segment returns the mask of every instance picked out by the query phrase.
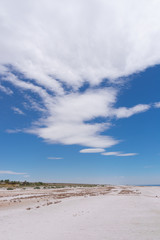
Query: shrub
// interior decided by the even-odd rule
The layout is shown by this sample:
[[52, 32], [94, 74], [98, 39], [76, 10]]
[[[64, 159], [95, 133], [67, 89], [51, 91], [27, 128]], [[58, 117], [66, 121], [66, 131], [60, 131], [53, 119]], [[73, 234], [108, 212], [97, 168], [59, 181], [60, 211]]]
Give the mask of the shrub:
[[13, 188], [9, 187], [8, 186], [7, 190], [15, 190]]

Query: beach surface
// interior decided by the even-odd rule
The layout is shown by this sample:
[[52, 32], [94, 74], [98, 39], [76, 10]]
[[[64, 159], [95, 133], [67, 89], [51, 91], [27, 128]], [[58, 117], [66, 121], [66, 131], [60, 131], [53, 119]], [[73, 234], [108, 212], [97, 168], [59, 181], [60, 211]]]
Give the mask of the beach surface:
[[109, 186], [85, 187], [75, 187], [59, 189], [35, 189], [31, 188], [21, 189], [15, 189], [11, 191], [4, 189], [0, 189], [0, 239], [3, 240], [74, 240], [148, 240], [160, 240], [160, 187], [115, 186]]

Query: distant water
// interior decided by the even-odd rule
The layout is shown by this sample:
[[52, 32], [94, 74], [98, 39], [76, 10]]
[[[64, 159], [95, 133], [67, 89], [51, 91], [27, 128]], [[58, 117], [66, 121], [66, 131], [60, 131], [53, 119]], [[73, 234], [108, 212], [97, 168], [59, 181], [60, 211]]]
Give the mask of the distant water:
[[152, 185], [150, 184], [148, 185], [134, 185], [137, 186], [158, 186], [156, 187], [160, 186], [160, 184], [156, 184]]

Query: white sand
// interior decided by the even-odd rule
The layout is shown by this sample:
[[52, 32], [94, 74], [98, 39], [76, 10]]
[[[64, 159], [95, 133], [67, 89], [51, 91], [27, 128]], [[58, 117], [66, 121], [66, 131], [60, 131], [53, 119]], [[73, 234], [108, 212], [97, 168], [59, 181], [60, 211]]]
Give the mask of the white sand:
[[[34, 204], [31, 210], [26, 210], [26, 207], [7, 209], [0, 210], [0, 240], [160, 240], [160, 187], [133, 187], [129, 189], [141, 191], [141, 194], [131, 194], [121, 195], [111, 192], [107, 195], [84, 197], [75, 197], [63, 199], [61, 203], [51, 205], [38, 208]], [[118, 189], [120, 192], [121, 188]]]

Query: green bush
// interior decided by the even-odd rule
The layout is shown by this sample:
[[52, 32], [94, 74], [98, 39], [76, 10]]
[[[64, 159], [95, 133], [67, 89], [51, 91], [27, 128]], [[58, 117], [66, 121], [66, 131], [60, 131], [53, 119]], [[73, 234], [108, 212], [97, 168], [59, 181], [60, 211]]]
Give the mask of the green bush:
[[9, 187], [8, 186], [7, 190], [15, 190], [13, 188]]

